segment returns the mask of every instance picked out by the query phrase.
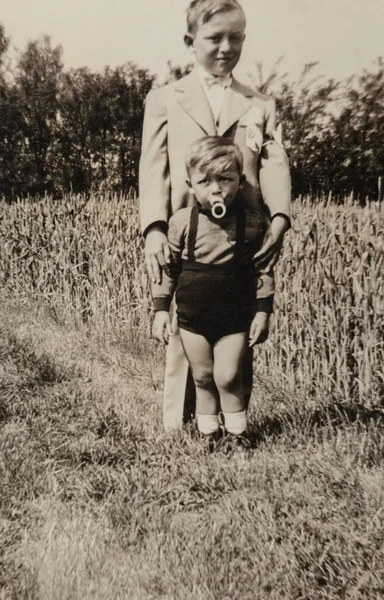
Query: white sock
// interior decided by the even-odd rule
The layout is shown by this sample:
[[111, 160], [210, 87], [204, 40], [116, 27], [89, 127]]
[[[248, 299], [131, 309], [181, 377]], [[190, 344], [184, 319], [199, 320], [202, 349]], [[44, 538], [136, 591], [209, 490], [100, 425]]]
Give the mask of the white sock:
[[245, 431], [247, 427], [246, 410], [235, 413], [223, 413], [224, 417], [225, 430], [234, 435], [240, 435]]
[[218, 415], [212, 415], [196, 414], [196, 418], [199, 431], [205, 435], [208, 435], [216, 432], [219, 428], [219, 424]]

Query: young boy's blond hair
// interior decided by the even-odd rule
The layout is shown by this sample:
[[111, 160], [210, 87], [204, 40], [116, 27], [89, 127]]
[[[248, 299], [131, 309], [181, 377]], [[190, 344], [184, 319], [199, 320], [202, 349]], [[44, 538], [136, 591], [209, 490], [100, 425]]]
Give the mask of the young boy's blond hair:
[[208, 22], [215, 14], [222, 12], [227, 12], [237, 10], [241, 12], [245, 16], [241, 5], [235, 0], [193, 0], [190, 4], [187, 10], [187, 32], [190, 34], [195, 34], [197, 29], [203, 24]]
[[192, 145], [186, 157], [186, 168], [189, 177], [192, 170], [197, 168], [202, 171], [208, 174], [213, 174], [222, 173], [229, 169], [234, 165], [241, 177], [243, 169], [243, 157], [240, 149], [231, 139], [218, 136], [208, 136], [196, 140]]

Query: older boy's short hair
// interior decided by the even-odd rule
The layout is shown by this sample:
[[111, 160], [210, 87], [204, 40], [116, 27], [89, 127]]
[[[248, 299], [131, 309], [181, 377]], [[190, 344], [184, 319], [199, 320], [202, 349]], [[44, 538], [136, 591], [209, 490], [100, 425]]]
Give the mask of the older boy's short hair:
[[228, 138], [217, 136], [207, 136], [194, 141], [186, 157], [186, 168], [189, 177], [192, 170], [197, 168], [208, 174], [221, 174], [235, 165], [241, 177], [243, 170], [243, 157], [240, 148]]
[[234, 10], [240, 10], [245, 17], [242, 6], [235, 0], [193, 0], [190, 4], [187, 10], [187, 32], [194, 34], [199, 26], [207, 22], [216, 14], [220, 12], [228, 12]]

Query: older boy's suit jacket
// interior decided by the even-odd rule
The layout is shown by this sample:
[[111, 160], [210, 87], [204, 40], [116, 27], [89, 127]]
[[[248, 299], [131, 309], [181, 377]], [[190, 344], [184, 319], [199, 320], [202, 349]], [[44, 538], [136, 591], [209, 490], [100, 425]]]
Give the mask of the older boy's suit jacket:
[[[208, 101], [197, 71], [193, 72], [174, 83], [149, 93], [146, 101], [139, 178], [139, 192], [141, 227], [144, 235], [152, 223], [162, 222], [166, 226], [171, 215], [181, 208], [190, 205], [193, 201], [186, 184], [185, 157], [191, 145], [196, 139], [209, 135], [222, 135], [230, 138], [239, 145], [243, 153], [246, 182], [241, 195], [249, 208], [264, 211], [271, 216], [279, 212], [290, 216], [290, 177], [287, 157], [281, 145], [274, 139], [275, 121], [275, 104], [271, 98], [253, 91], [233, 79], [231, 87], [226, 89], [218, 127], [216, 127]], [[163, 417], [165, 429], [169, 430], [177, 427], [194, 412], [194, 389], [187, 362], [181, 344], [180, 337], [177, 333], [171, 337], [168, 345], [165, 376]], [[243, 375], [243, 383], [249, 400], [252, 384], [252, 351], [247, 354]], [[248, 135], [255, 135], [260, 143], [252, 150], [248, 147], [247, 140]], [[177, 327], [175, 318], [172, 326]]]
[[[274, 138], [275, 122], [275, 104], [273, 99], [249, 89], [233, 79], [231, 87], [226, 89], [218, 127], [216, 127], [208, 101], [197, 72], [193, 71], [189, 75], [160, 89], [153, 90], [148, 94], [145, 111], [139, 181], [141, 227], [144, 233], [152, 223], [160, 221], [167, 223], [170, 216], [180, 208], [187, 206], [192, 202], [186, 182], [185, 156], [191, 145], [196, 139], [208, 135], [219, 135], [230, 137], [242, 150], [244, 161], [244, 172], [247, 181], [243, 191], [244, 200], [250, 209], [265, 210], [272, 216], [276, 213], [290, 214], [291, 193], [289, 167], [285, 151]], [[255, 150], [249, 148], [246, 141], [250, 120], [258, 122], [251, 123], [260, 135], [263, 145]]]

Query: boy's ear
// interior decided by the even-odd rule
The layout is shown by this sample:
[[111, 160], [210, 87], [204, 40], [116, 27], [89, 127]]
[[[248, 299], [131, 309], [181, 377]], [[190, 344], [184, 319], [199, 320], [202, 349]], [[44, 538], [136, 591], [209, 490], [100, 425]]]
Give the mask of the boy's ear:
[[184, 42], [187, 48], [193, 51], [194, 51], [193, 45], [194, 41], [194, 37], [192, 34], [188, 33], [187, 32], [184, 36]]
[[243, 173], [240, 177], [239, 185], [239, 189], [243, 189], [242, 188], [244, 185], [246, 181], [246, 177]]
[[192, 189], [191, 181], [188, 179], [186, 179], [186, 183], [189, 188]]

